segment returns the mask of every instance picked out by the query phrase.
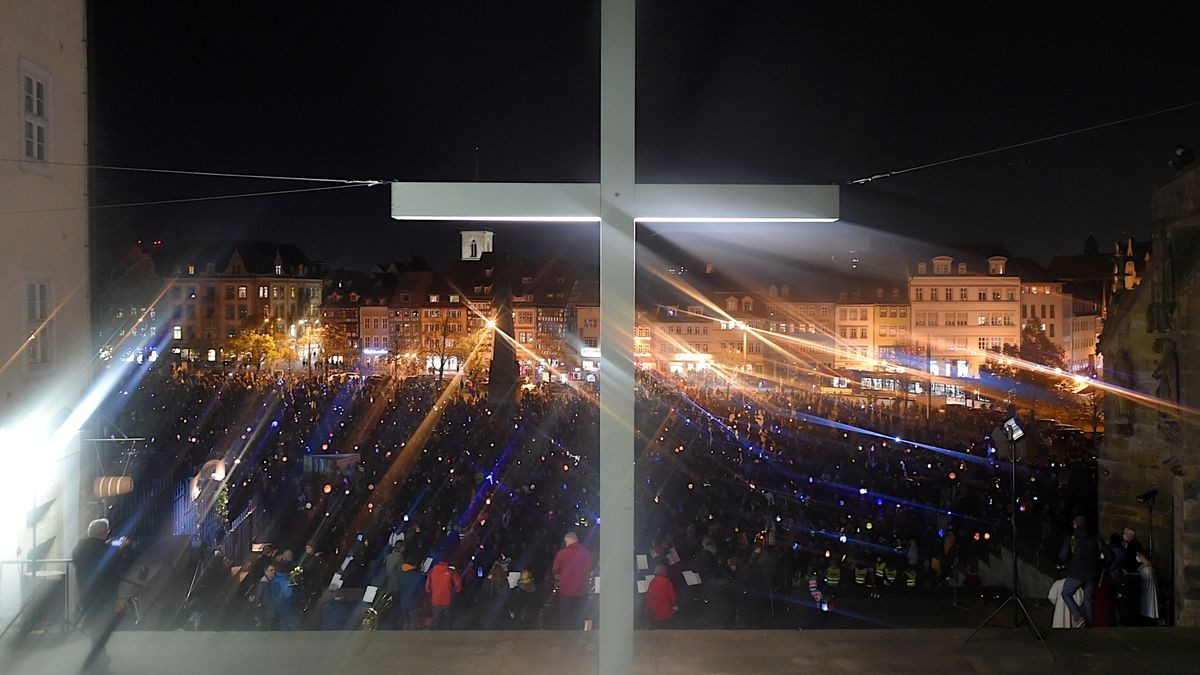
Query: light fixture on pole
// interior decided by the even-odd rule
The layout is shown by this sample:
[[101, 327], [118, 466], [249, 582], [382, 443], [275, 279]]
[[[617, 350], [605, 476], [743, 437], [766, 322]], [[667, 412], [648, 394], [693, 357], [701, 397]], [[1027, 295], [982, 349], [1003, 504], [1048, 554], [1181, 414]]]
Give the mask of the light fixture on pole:
[[1045, 640], [1041, 634], [1020, 597], [1018, 563], [1018, 545], [1016, 515], [1018, 508], [1016, 487], [1017, 443], [1026, 435], [1016, 416], [1016, 407], [1010, 404], [1007, 409], [1008, 418], [1001, 426], [993, 430], [991, 439], [994, 447], [1003, 447], [1010, 470], [1010, 516], [1012, 559], [1012, 591], [1009, 597], [994, 610], [963, 642], [969, 641], [1011, 602], [1013, 606], [1014, 619], [1012, 629], [1019, 628], [1023, 619], [1026, 624], [1045, 648], [1053, 661], [1054, 656]]

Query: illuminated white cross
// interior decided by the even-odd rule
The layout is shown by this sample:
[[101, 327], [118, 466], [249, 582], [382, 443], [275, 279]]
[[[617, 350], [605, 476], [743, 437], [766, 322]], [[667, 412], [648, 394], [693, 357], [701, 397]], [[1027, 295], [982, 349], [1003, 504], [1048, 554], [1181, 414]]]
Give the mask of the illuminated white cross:
[[602, 0], [600, 83], [600, 183], [462, 183], [406, 182], [392, 184], [392, 217], [397, 219], [425, 221], [600, 222], [600, 308], [601, 312], [600, 445], [601, 544], [598, 575], [605, 581], [600, 603], [599, 673], [632, 673], [634, 594], [621, 580], [630, 578], [634, 559], [634, 332], [635, 222], [833, 222], [839, 217], [837, 186], [765, 185], [695, 185], [635, 184], [634, 133], [635, 109], [635, 0]]

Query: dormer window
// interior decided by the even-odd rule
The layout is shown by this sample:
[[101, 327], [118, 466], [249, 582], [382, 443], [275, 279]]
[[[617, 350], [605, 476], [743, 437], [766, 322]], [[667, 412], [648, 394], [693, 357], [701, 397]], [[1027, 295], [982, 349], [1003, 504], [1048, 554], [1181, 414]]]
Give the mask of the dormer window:
[[194, 265], [188, 265], [187, 270], [188, 275], [195, 275], [196, 271], [196, 269]]
[[429, 302], [432, 303], [438, 303], [439, 301], [439, 295], [437, 294], [430, 294], [429, 297]]
[[965, 262], [958, 262], [958, 274], [963, 275], [967, 274], [967, 266]]
[[933, 272], [937, 275], [941, 275], [950, 274], [951, 271], [952, 259], [948, 257], [939, 257], [933, 259]]
[[927, 268], [926, 263], [922, 262], [918, 264], [918, 274], [923, 275], [927, 273]]
[[458, 294], [450, 294], [449, 297], [449, 302], [452, 303], [458, 303], [460, 302], [460, 298]]
[[281, 276], [283, 273], [283, 266], [280, 264], [276, 264], [274, 267], [274, 274], [277, 276]]
[[996, 256], [988, 259], [989, 267], [989, 274], [994, 275], [1005, 275], [1005, 266], [1007, 259], [1002, 256]]
[[736, 299], [732, 297], [727, 299], [726, 306], [727, 311], [731, 311], [731, 312], [736, 310], [738, 304]]

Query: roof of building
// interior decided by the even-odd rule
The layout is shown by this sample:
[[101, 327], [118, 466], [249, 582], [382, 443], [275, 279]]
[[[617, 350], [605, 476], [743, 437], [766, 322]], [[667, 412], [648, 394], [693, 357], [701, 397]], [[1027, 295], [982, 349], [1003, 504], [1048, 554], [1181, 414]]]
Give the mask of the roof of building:
[[273, 275], [277, 264], [282, 265], [285, 276], [320, 277], [320, 265], [311, 260], [300, 248], [292, 244], [247, 240], [229, 241], [181, 241], [168, 248], [154, 250], [150, 253], [161, 276], [173, 276], [190, 266], [194, 266], [198, 274], [206, 274], [210, 262], [216, 274], [225, 274], [235, 254], [241, 259], [247, 275]]

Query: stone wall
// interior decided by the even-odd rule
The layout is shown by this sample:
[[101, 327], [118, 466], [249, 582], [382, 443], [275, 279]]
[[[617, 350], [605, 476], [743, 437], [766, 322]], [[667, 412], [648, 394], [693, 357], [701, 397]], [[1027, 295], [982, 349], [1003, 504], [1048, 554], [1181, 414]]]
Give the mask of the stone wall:
[[[1172, 605], [1163, 607], [1181, 625], [1200, 626], [1200, 414], [1200, 265], [1195, 254], [1200, 237], [1200, 168], [1195, 168], [1164, 185], [1154, 194], [1155, 252], [1143, 282], [1134, 290], [1121, 293], [1112, 305], [1100, 346], [1105, 358], [1104, 381], [1134, 393], [1130, 396], [1105, 395], [1105, 436], [1099, 455], [1100, 534], [1105, 537], [1129, 524], [1136, 528], [1143, 545], [1153, 544], [1156, 570]], [[1138, 495], [1158, 489], [1151, 524], [1147, 506], [1138, 502]]]

